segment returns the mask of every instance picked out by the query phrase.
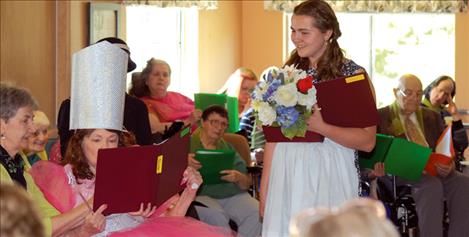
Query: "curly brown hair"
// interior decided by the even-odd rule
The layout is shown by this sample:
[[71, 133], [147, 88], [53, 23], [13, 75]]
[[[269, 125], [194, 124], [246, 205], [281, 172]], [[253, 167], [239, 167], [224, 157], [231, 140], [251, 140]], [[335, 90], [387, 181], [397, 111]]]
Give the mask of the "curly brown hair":
[[[341, 71], [345, 61], [345, 57], [337, 41], [341, 34], [338, 20], [333, 10], [328, 3], [323, 0], [310, 0], [303, 2], [295, 7], [293, 13], [295, 15], [309, 16], [315, 19], [314, 27], [318, 29], [323, 33], [331, 29], [332, 34], [328, 41], [326, 50], [317, 63], [317, 69], [318, 77], [322, 80], [328, 80], [336, 78], [342, 75]], [[295, 48], [284, 65], [296, 65], [298, 69], [307, 70], [310, 68], [310, 64], [309, 59], [300, 57]]]
[[[91, 170], [87, 161], [87, 159], [82, 149], [82, 145], [83, 139], [91, 134], [91, 133], [97, 129], [78, 129], [71, 138], [69, 142], [65, 156], [61, 164], [70, 164], [72, 167], [72, 171], [75, 177], [79, 179], [93, 179], [94, 175]], [[106, 129], [107, 131], [112, 132], [118, 135], [118, 147], [127, 147], [136, 144], [136, 140], [134, 135], [132, 133]]]
[[148, 96], [152, 95], [146, 83], [149, 78], [151, 73], [153, 69], [153, 66], [158, 64], [162, 64], [167, 66], [169, 70], [169, 76], [171, 76], [171, 68], [169, 64], [165, 61], [160, 59], [150, 58], [147, 62], [146, 66], [140, 74], [135, 76], [135, 80], [133, 77], [132, 79], [132, 83], [131, 87], [128, 94], [139, 98], [144, 96]]

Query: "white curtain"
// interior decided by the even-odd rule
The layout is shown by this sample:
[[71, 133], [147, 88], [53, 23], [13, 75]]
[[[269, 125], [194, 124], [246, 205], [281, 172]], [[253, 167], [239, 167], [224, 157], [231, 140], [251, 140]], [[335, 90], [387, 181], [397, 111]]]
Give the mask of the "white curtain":
[[148, 5], [155, 6], [163, 8], [169, 7], [192, 8], [196, 8], [200, 10], [214, 10], [218, 8], [218, 1], [216, 0], [183, 0], [185, 1], [177, 0], [124, 0], [121, 2], [125, 5]]
[[[467, 12], [468, 4], [468, 0], [326, 0], [336, 12], [359, 12], [374, 13], [378, 12], [395, 13], [415, 12], [428, 13], [448, 13]], [[264, 8], [267, 10], [271, 10], [284, 11], [290, 13], [293, 11], [294, 7], [304, 1], [294, 0], [264, 0]]]

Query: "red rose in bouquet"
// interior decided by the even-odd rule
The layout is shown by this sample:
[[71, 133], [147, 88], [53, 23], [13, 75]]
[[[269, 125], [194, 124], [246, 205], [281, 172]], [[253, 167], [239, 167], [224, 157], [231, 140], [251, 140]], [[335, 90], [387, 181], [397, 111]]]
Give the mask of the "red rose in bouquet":
[[298, 91], [302, 93], [303, 94], [308, 94], [308, 90], [312, 88], [313, 86], [313, 78], [312, 76], [308, 76], [304, 78], [297, 81], [297, 87]]

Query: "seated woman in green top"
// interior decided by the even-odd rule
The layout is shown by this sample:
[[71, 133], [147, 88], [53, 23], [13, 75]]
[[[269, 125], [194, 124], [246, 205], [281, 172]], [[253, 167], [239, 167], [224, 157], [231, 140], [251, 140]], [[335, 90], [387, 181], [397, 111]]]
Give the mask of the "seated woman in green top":
[[34, 202], [41, 211], [42, 223], [45, 229], [45, 236], [58, 236], [64, 234], [71, 236], [90, 236], [101, 231], [103, 227], [104, 217], [101, 212], [107, 207], [103, 205], [95, 212], [90, 212], [85, 203], [67, 212], [61, 213], [48, 203], [28, 172], [24, 171], [29, 167], [29, 162], [21, 157], [19, 154], [23, 140], [29, 136], [33, 129], [33, 111], [37, 106], [35, 101], [26, 90], [2, 83], [0, 85], [0, 119], [1, 123], [0, 146], [0, 182], [15, 183], [26, 190], [31, 196]]
[[[246, 190], [251, 186], [251, 180], [247, 172], [246, 165], [243, 159], [236, 153], [233, 165], [234, 169], [221, 171], [221, 179], [227, 183], [213, 184], [202, 184], [196, 200], [207, 206], [207, 207], [196, 206], [197, 212], [201, 220], [209, 224], [221, 226], [228, 228], [230, 219], [237, 223], [239, 234], [246, 237], [255, 236], [259, 236], [262, 226], [259, 219], [259, 205], [258, 201], [250, 196]], [[226, 128], [228, 127], [228, 114], [225, 108], [218, 106], [210, 106], [202, 112], [202, 124], [200, 128], [194, 132], [191, 138], [191, 153], [201, 149], [216, 150], [233, 150], [235, 149], [222, 138]], [[191, 156], [189, 159], [189, 165], [196, 169], [201, 169], [201, 164]]]

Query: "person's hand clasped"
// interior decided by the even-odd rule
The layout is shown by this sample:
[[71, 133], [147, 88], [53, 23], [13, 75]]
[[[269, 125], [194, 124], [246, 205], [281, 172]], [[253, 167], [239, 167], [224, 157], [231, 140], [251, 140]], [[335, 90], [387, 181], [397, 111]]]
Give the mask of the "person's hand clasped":
[[106, 224], [106, 220], [104, 215], [101, 213], [107, 208], [107, 204], [103, 204], [94, 212], [90, 212], [85, 218], [84, 224], [81, 227], [81, 232], [85, 234], [90, 236], [101, 232], [105, 229]]
[[317, 132], [319, 132], [324, 123], [321, 112], [320, 111], [321, 109], [316, 103], [313, 107], [312, 115], [310, 116], [306, 122], [307, 128], [308, 131]]
[[222, 174], [221, 179], [227, 181], [227, 182], [236, 183], [239, 181], [242, 174], [239, 171], [235, 170], [223, 170], [219, 173]]
[[189, 153], [188, 156], [188, 166], [194, 168], [192, 169], [198, 170], [202, 167], [201, 163], [195, 159], [195, 154], [191, 153]]
[[140, 205], [140, 209], [138, 211], [134, 212], [130, 212], [127, 214], [134, 216], [139, 216], [144, 218], [148, 218], [148, 217], [152, 216], [156, 209], [156, 206], [154, 206], [152, 207], [151, 203], [148, 203], [146, 208], [144, 208], [144, 203], [141, 203]]
[[447, 165], [436, 163], [435, 165], [437, 172], [439, 176], [444, 177], [448, 176], [455, 168], [455, 166], [453, 162], [449, 162], [451, 163]]

